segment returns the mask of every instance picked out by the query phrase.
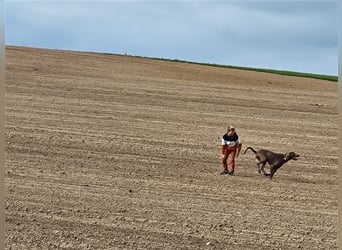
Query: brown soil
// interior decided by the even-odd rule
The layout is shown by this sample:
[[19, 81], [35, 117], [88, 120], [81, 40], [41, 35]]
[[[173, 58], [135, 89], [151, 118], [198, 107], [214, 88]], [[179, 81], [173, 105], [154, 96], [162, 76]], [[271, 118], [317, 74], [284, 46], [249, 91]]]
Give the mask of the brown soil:
[[[6, 170], [5, 175], [6, 197], [6, 249], [13, 249], [263, 249], [337, 249], [337, 172], [338, 168], [337, 145], [337, 84], [332, 82], [262, 73], [124, 56], [49, 50], [6, 46]], [[265, 148], [278, 152], [295, 151], [301, 155], [298, 161], [290, 161], [277, 172], [272, 181], [258, 174], [253, 153], [241, 154], [237, 159], [236, 176], [220, 176], [220, 139], [229, 124], [235, 124], [244, 147]]]

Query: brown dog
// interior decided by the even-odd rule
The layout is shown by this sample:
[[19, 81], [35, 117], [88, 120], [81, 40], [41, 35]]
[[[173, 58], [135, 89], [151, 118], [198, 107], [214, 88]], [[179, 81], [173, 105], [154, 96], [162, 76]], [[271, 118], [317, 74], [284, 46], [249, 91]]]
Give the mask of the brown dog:
[[[258, 172], [261, 174], [261, 171], [265, 176], [269, 176], [271, 180], [273, 176], [278, 169], [289, 160], [297, 160], [297, 158], [300, 155], [294, 152], [291, 152], [283, 154], [279, 153], [275, 153], [271, 151], [262, 149], [257, 151], [255, 150], [251, 147], [247, 147], [245, 151], [244, 150], [244, 154], [246, 153], [248, 149], [252, 150], [255, 153], [257, 161]], [[264, 169], [267, 162], [270, 166], [270, 173], [265, 173]]]

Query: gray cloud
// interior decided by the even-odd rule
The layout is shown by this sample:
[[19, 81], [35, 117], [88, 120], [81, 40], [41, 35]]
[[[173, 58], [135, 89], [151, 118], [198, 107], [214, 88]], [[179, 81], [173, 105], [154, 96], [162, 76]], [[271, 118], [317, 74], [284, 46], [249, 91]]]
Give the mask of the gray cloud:
[[141, 1], [113, 1], [93, 2], [89, 1], [57, 2], [11, 2], [7, 2], [6, 35], [6, 44], [12, 44], [52, 48], [94, 51], [180, 59], [193, 61], [245, 66], [274, 68], [337, 75], [337, 3], [333, 1], [223, 1], [216, 2], [202, 1]]

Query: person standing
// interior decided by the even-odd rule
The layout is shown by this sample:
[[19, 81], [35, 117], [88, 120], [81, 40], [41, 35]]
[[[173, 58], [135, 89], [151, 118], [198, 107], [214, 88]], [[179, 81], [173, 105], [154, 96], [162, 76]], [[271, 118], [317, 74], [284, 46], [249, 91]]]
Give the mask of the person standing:
[[221, 160], [222, 160], [223, 170], [220, 174], [223, 175], [227, 174], [229, 175], [233, 175], [235, 168], [235, 157], [239, 156], [241, 150], [242, 144], [237, 133], [236, 134], [235, 127], [233, 126], [228, 126], [227, 131], [222, 137], [222, 144], [221, 151], [222, 155]]

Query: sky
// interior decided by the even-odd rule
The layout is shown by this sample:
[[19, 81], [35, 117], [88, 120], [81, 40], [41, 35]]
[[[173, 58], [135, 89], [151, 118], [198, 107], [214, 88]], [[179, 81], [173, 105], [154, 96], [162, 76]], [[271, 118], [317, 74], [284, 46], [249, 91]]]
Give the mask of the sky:
[[332, 75], [338, 75], [338, 0], [262, 0], [133, 0], [71, 0], [46, 0], [42, 1], [24, 0], [7, 0], [5, 16], [5, 45], [14, 45], [67, 50], [100, 52], [162, 58], [227, 65], [285, 70]]

